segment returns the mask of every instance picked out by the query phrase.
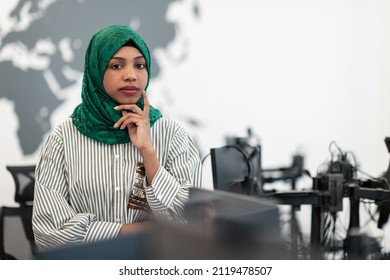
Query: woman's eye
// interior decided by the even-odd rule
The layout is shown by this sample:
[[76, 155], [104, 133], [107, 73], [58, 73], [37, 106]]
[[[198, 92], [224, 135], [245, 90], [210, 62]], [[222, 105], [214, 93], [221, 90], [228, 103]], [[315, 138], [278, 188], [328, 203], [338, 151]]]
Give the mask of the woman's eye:
[[140, 63], [136, 65], [138, 67], [136, 68], [143, 69], [147, 66], [144, 64]]
[[121, 69], [122, 67], [122, 65], [118, 64], [115, 64], [111, 65], [111, 68], [114, 69]]

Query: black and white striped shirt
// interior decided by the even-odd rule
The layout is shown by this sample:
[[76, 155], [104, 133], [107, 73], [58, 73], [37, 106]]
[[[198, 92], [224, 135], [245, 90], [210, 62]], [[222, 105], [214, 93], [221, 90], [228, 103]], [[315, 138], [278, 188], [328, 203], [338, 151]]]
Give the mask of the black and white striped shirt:
[[202, 187], [202, 166], [199, 154], [192, 139], [188, 135], [182, 126], [171, 120], [161, 117], [151, 128], [152, 141], [161, 165], [149, 187], [144, 181], [144, 191], [150, 211], [128, 208], [129, 198], [134, 185], [138, 182], [136, 168], [138, 163], [142, 163], [142, 158], [139, 152], [131, 143], [110, 145], [98, 142], [81, 134], [72, 123], [70, 118], [54, 129], [45, 142], [38, 159], [36, 170], [36, 180], [33, 213], [33, 227], [36, 243], [42, 247], [48, 247], [97, 241], [116, 237], [122, 224], [142, 221], [148, 219], [150, 215], [168, 215], [172, 213], [180, 215], [189, 193], [189, 187]]

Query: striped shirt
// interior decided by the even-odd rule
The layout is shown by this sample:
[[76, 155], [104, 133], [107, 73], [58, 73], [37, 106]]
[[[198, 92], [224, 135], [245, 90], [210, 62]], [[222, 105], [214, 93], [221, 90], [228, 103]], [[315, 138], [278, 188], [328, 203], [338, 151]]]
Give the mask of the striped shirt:
[[[199, 154], [192, 139], [188, 135], [182, 126], [175, 122], [162, 117], [151, 127], [151, 138], [160, 163], [160, 167], [150, 185], [146, 186], [146, 180], [137, 169], [143, 160], [138, 150], [131, 143], [110, 145], [93, 140], [80, 133], [72, 123], [70, 118], [54, 129], [47, 139], [39, 156], [36, 168], [36, 177], [33, 213], [33, 227], [36, 243], [41, 247], [51, 247], [97, 241], [117, 237], [122, 224], [143, 221], [148, 219], [152, 216], [180, 216], [188, 196], [190, 187], [202, 187], [202, 166]], [[145, 198], [148, 208], [138, 208], [130, 207], [129, 198], [134, 194]]]

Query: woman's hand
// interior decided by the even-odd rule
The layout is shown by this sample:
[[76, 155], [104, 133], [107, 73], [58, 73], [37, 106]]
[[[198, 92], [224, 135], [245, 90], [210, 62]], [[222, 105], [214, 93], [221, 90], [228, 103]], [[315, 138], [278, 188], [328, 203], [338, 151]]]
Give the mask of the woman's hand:
[[144, 231], [148, 229], [152, 226], [151, 222], [135, 222], [137, 223], [127, 224], [123, 224], [118, 234], [118, 236], [122, 236], [125, 235], [139, 232]]
[[153, 148], [151, 141], [150, 125], [149, 114], [150, 108], [150, 104], [147, 97], [145, 92], [143, 92], [142, 95], [144, 102], [144, 109], [142, 110], [135, 104], [129, 104], [116, 106], [114, 109], [118, 111], [122, 110], [122, 117], [115, 123], [114, 127], [124, 129], [127, 127], [130, 139], [132, 143], [138, 150], [142, 151], [150, 149], [154, 149]]
[[[115, 110], [122, 110], [122, 117], [115, 123], [114, 127], [124, 129], [127, 127], [131, 142], [139, 151], [144, 160], [144, 164], [145, 166], [147, 183], [150, 185], [159, 168], [160, 164], [157, 158], [156, 152], [152, 144], [151, 137], [150, 119], [149, 118], [150, 104], [145, 92], [143, 92], [142, 95], [144, 102], [144, 109], [142, 110], [135, 104], [120, 105], [115, 107]], [[131, 109], [131, 113], [127, 111]]]

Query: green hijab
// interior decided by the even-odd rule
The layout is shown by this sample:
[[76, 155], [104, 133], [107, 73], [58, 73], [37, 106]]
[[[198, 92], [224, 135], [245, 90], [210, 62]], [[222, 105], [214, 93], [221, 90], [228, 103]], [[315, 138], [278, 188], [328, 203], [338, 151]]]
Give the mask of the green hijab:
[[[150, 54], [147, 46], [141, 37], [133, 30], [126, 26], [116, 25], [112, 25], [101, 30], [94, 34], [90, 41], [86, 52], [81, 97], [82, 101], [74, 110], [71, 116], [73, 123], [80, 132], [86, 136], [103, 143], [110, 144], [128, 143], [130, 140], [127, 129], [123, 130], [113, 127], [122, 114], [113, 108], [119, 104], [106, 93], [103, 84], [103, 77], [109, 61], [114, 54], [123, 46], [131, 40], [143, 55], [146, 61], [146, 65], [148, 76], [147, 84], [145, 90], [148, 87], [150, 79]], [[151, 106], [149, 115], [151, 127], [157, 119], [163, 115], [156, 109]], [[142, 110], [144, 105], [142, 97], [141, 97], [137, 104]]]

